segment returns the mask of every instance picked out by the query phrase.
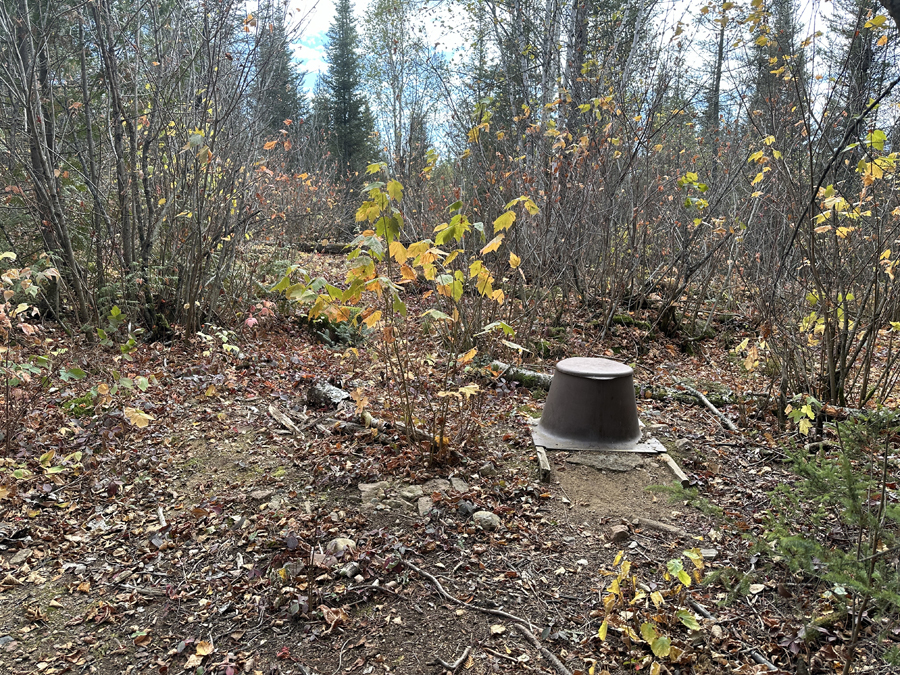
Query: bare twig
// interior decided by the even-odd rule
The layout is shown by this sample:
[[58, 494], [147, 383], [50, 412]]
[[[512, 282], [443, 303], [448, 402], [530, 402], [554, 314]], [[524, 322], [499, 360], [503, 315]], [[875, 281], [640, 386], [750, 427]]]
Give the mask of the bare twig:
[[677, 383], [689, 393], [699, 399], [721, 422], [725, 427], [732, 431], [739, 433], [739, 429], [706, 398], [702, 393], [682, 382], [678, 381]]
[[523, 625], [517, 623], [512, 626], [521, 633], [534, 647], [538, 649], [543, 656], [554, 668], [560, 675], [572, 675], [570, 671], [561, 663], [557, 657], [548, 650], [544, 648], [534, 635]]
[[[766, 666], [771, 671], [781, 670], [767, 659], [756, 648], [749, 648], [748, 652], [753, 661], [758, 664]], [[687, 601], [690, 606], [703, 617], [718, 624], [718, 620], [704, 607], [694, 600], [689, 598]]]
[[501, 611], [469, 604], [460, 600], [448, 593], [434, 576], [411, 563], [407, 561], [402, 561], [405, 566], [432, 582], [439, 594], [446, 599], [462, 607], [473, 610], [507, 619], [516, 623], [528, 624], [530, 626], [531, 622], [511, 614]]
[[452, 663], [448, 663], [439, 657], [435, 656], [434, 662], [440, 665], [454, 674], [466, 661], [471, 651], [472, 647], [468, 646], [457, 660]]

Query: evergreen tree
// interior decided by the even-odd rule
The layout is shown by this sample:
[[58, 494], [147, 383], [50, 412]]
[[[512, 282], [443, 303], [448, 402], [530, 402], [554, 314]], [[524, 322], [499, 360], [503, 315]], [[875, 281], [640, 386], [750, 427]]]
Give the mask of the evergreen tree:
[[350, 175], [362, 172], [375, 155], [372, 140], [374, 120], [361, 86], [361, 61], [356, 49], [359, 38], [350, 0], [338, 0], [335, 18], [327, 33], [328, 43], [326, 54], [328, 69], [323, 79], [324, 87], [316, 106], [325, 114], [329, 148], [341, 172]]
[[309, 114], [309, 104], [304, 95], [301, 84], [302, 76], [295, 67], [285, 26], [284, 12], [274, 11], [271, 15], [262, 17], [263, 24], [259, 48], [257, 117], [265, 132], [276, 132], [285, 128], [284, 124], [285, 120], [291, 120], [293, 124], [299, 125]]

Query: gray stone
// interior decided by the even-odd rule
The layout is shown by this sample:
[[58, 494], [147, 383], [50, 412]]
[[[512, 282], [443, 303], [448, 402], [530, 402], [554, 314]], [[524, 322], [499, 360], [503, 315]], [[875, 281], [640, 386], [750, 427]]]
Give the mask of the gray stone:
[[628, 527], [624, 525], [615, 525], [610, 528], [609, 535], [609, 540], [614, 543], [620, 543], [626, 541], [630, 537], [630, 533]]
[[326, 382], [319, 382], [312, 386], [307, 393], [307, 403], [312, 406], [318, 407], [333, 408], [339, 406], [342, 402], [350, 399], [350, 393], [331, 385]]
[[405, 511], [409, 511], [414, 509], [413, 505], [409, 502], [403, 499], [397, 498], [391, 498], [386, 500], [382, 503], [389, 508], [399, 510]]
[[357, 486], [361, 494], [361, 500], [364, 505], [374, 506], [377, 502], [385, 496], [385, 490], [391, 485], [386, 481], [381, 481], [374, 483], [361, 483]]
[[680, 438], [675, 443], [675, 448], [678, 450], [682, 450], [691, 449], [692, 445], [692, 440], [685, 438]]
[[718, 555], [718, 550], [713, 548], [700, 548], [701, 554], [705, 559], [715, 559]]
[[501, 523], [501, 519], [494, 513], [487, 511], [478, 511], [473, 514], [473, 520], [475, 525], [486, 531], [491, 531], [497, 529]]
[[481, 466], [478, 472], [482, 477], [490, 477], [496, 475], [497, 471], [493, 463], [491, 462], [487, 462]]
[[600, 470], [606, 470], [616, 472], [627, 472], [637, 468], [644, 463], [641, 454], [625, 452], [583, 452], [573, 454], [566, 459], [566, 463], [588, 466]]
[[424, 493], [422, 486], [416, 485], [402, 487], [397, 493], [404, 499], [417, 499], [425, 494]]
[[250, 498], [257, 501], [261, 501], [269, 499], [275, 493], [275, 489], [260, 489], [250, 493]]
[[417, 505], [419, 515], [423, 517], [427, 515], [432, 511], [433, 505], [432, 499], [429, 495], [418, 498]]
[[463, 500], [458, 503], [457, 507], [457, 511], [460, 517], [467, 519], [471, 517], [475, 513], [477, 509], [475, 505], [471, 501]]
[[342, 557], [345, 553], [352, 554], [356, 548], [356, 542], [347, 538], [335, 538], [328, 543], [326, 547], [326, 552], [338, 558]]
[[450, 482], [444, 479], [431, 479], [422, 486], [424, 494], [429, 495], [435, 492], [439, 492], [445, 495], [450, 491], [451, 487]]
[[469, 487], [465, 480], [457, 476], [454, 476], [449, 479], [452, 489], [458, 491], [456, 492], [464, 493], [468, 491]]
[[25, 562], [32, 554], [32, 549], [23, 549], [10, 559], [10, 563], [13, 565], [19, 565]]
[[339, 571], [339, 575], [349, 578], [353, 578], [360, 574], [360, 565], [356, 562], [351, 562], [346, 565]]
[[8, 635], [7, 635], [0, 637], [0, 647], [5, 646], [13, 642], [14, 642], [14, 638]]

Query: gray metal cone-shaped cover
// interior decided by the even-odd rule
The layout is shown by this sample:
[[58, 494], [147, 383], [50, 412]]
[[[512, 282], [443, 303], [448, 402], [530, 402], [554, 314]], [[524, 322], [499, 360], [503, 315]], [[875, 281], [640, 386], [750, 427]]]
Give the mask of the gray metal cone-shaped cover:
[[570, 450], [634, 450], [641, 439], [633, 382], [633, 371], [629, 366], [612, 360], [600, 358], [571, 358], [558, 362], [541, 418], [533, 434], [534, 444], [549, 449]]

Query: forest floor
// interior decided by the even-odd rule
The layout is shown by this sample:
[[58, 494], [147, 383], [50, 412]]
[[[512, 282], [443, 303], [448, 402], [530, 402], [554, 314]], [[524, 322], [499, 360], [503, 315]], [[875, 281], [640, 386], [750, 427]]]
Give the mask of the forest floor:
[[[730, 433], [704, 407], [670, 400], [639, 399], [639, 415], [690, 477], [695, 492], [675, 489], [669, 469], [652, 457], [624, 474], [573, 464], [569, 453], [551, 452], [552, 480], [540, 482], [530, 433], [545, 396], [483, 370], [477, 438], [446, 465], [432, 467], [395, 429], [347, 431], [333, 420], [357, 421], [360, 407], [382, 416], [379, 352], [366, 342], [354, 352], [323, 345], [298, 323], [272, 318], [239, 335], [240, 353], [227, 354], [198, 340], [140, 345], [126, 362], [96, 345], [66, 342], [68, 360], [88, 372], [86, 379], [36, 395], [20, 422], [33, 454], [84, 452], [83, 468], [30, 477], [0, 489], [0, 674], [75, 673], [357, 674], [447, 672], [439, 658], [460, 672], [614, 673], [644, 672], [697, 673], [767, 673], [757, 655], [788, 672], [835, 672], [850, 626], [842, 618], [820, 625], [813, 640], [800, 637], [811, 620], [829, 613], [828, 587], [790, 573], [778, 557], [761, 552], [770, 491], [793, 480], [783, 452], [788, 439], [771, 418], [749, 420], [752, 410], [724, 409], [744, 430]], [[679, 378], [702, 390], [755, 390], [723, 335], [697, 345], [693, 356], [663, 337], [641, 348], [642, 329], [620, 325], [601, 342], [574, 327], [553, 358], [528, 364], [549, 374], [555, 361], [567, 355], [610, 356], [636, 364], [636, 383], [674, 388]], [[133, 377], [155, 375], [147, 391], [134, 390], [124, 404], [149, 416], [143, 429], [125, 421], [121, 397], [86, 409], [66, 405], [108, 379], [114, 368]], [[880, 659], [880, 632], [871, 628], [862, 638], [857, 664], [871, 673], [892, 672]], [[334, 409], [307, 401], [308, 390], [325, 381], [356, 396]], [[658, 660], [636, 634], [648, 620], [677, 648]], [[683, 551], [700, 552], [701, 566], [687, 590], [663, 576], [675, 558], [692, 575], [697, 565]], [[605, 640], [599, 636], [613, 579], [632, 603], [611, 616]], [[500, 520], [476, 525], [471, 512], [490, 511]], [[670, 591], [658, 608], [646, 597], [653, 591]], [[733, 327], [728, 339], [738, 343], [745, 334]], [[516, 622], [528, 627], [536, 643], [515, 628]], [[23, 462], [22, 456], [5, 459], [10, 468]]]

